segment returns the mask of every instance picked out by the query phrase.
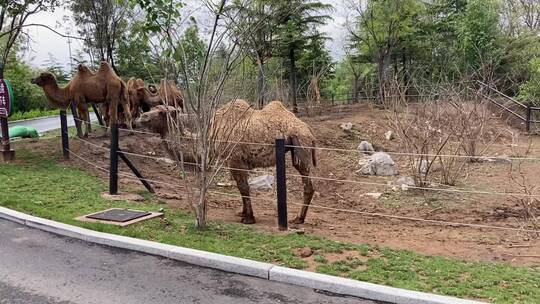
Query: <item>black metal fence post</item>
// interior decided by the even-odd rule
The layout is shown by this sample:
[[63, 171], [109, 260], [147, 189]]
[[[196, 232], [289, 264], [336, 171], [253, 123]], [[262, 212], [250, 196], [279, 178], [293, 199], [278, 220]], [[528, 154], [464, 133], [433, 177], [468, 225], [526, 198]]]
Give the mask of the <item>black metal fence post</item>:
[[109, 194], [114, 195], [118, 194], [118, 145], [119, 147], [118, 140], [118, 125], [115, 123], [111, 125], [111, 133], [110, 156], [110, 165], [109, 188]]
[[148, 182], [142, 175], [138, 169], [136, 167], [123, 152], [120, 148], [117, 148], [119, 157], [124, 161], [124, 162], [132, 171], [145, 187], [150, 193], [155, 193], [154, 189], [152, 187]]
[[75, 124], [77, 131], [77, 135], [79, 138], [83, 137], [82, 130], [82, 124], [79, 117], [78, 116], [77, 110], [74, 104], [72, 103], [70, 103], [70, 107]]
[[288, 230], [287, 209], [287, 198], [286, 181], [285, 148], [285, 139], [275, 139], [276, 163], [276, 182], [277, 196], [278, 218], [278, 228], [281, 230]]
[[527, 105], [526, 122], [526, 132], [530, 132], [531, 117], [532, 111], [532, 104], [530, 101]]
[[70, 158], [69, 148], [68, 129], [67, 119], [66, 112], [65, 110], [60, 110], [61, 133], [63, 156], [64, 160], [69, 160]]

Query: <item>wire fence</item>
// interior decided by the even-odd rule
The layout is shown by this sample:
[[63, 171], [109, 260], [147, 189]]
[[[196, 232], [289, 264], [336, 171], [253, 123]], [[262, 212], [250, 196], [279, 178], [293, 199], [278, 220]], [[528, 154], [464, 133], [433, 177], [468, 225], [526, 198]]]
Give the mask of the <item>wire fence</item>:
[[[483, 154], [475, 155], [450, 154], [417, 153], [390, 151], [380, 151], [389, 155], [398, 156], [430, 158], [441, 158], [464, 159], [471, 159], [475, 160], [482, 159], [488, 160], [515, 161], [540, 161], [540, 157], [529, 157], [525, 156], [521, 157], [517, 156], [507, 156]], [[327, 151], [360, 154], [358, 153], [371, 154], [378, 153], [375, 151], [362, 151], [358, 149], [346, 148], [341, 148], [305, 145], [301, 146], [290, 145], [286, 145], [286, 148], [300, 148], [310, 150]], [[234, 145], [249, 145], [273, 147], [276, 146], [272, 143], [237, 141], [231, 141], [212, 139], [209, 140], [216, 142]], [[127, 133], [134, 133], [155, 136], [159, 136], [159, 134], [154, 132], [127, 129], [125, 128], [118, 128], [118, 130]], [[181, 136], [179, 135], [174, 137], [180, 140], [197, 140], [196, 137]], [[521, 149], [528, 149], [533, 150], [536, 148], [532, 146], [521, 146], [513, 146], [510, 148]], [[161, 139], [166, 142], [173, 143], [173, 141], [165, 139]], [[110, 127], [100, 126], [106, 129], [110, 129]], [[91, 123], [89, 124], [99, 126], [98, 124]], [[78, 120], [75, 117], [74, 120]]]
[[[300, 207], [308, 206], [313, 208], [371, 217], [383, 218], [391, 220], [413, 221], [436, 225], [468, 227], [473, 228], [499, 230], [533, 233], [540, 233], [540, 230], [532, 229], [525, 227], [509, 227], [429, 219], [356, 210], [331, 207], [314, 204], [300, 204], [290, 200], [288, 204]], [[471, 194], [520, 198], [540, 199], [540, 195], [528, 193], [507, 192], [479, 189], [466, 189], [454, 187], [430, 187], [406, 186], [410, 189], [422, 191]], [[381, 187], [395, 187], [395, 185], [384, 183], [363, 181], [348, 179], [332, 178], [314, 175], [308, 176], [288, 173], [286, 177], [301, 178], [308, 177], [312, 180], [327, 182], [344, 183], [352, 185], [365, 185]], [[416, 157], [420, 156], [466, 158], [477, 158], [482, 157], [486, 158], [519, 161], [539, 161], [540, 158], [532, 157], [521, 158], [515, 157], [502, 157], [495, 155], [471, 156], [459, 155], [420, 154], [400, 152], [384, 152], [393, 155]], [[189, 165], [200, 168], [201, 164], [194, 162], [185, 162], [181, 163], [162, 157], [141, 154], [130, 151], [121, 151], [120, 153], [134, 157], [148, 159], [180, 165]], [[135, 180], [137, 179], [169, 187], [178, 188], [183, 182], [167, 182], [156, 179], [142, 178], [126, 172], [118, 172], [119, 176]], [[284, 145], [288, 148], [299, 148], [313, 150], [354, 153], [359, 154], [359, 150], [325, 147]], [[211, 165], [206, 167], [220, 170], [239, 171], [250, 173], [262, 173], [273, 174], [272, 171], [265, 170], [229, 167], [224, 165]], [[109, 169], [94, 163], [70, 149], [70, 153], [82, 161], [106, 173], [110, 173]], [[111, 148], [98, 145], [88, 140], [76, 137], [72, 138], [88, 146], [110, 152]], [[222, 142], [238, 145], [257, 145], [275, 148], [275, 144], [271, 143], [227, 141]], [[247, 198], [251, 199], [255, 197], [212, 190], [207, 192], [214, 195], [220, 195], [238, 198]], [[138, 130], [118, 129], [124, 132], [155, 136], [156, 133]], [[275, 203], [275, 198], [257, 197], [256, 200]], [[178, 137], [182, 139], [194, 140], [192, 137]], [[198, 190], [197, 188], [189, 187], [193, 190]]]

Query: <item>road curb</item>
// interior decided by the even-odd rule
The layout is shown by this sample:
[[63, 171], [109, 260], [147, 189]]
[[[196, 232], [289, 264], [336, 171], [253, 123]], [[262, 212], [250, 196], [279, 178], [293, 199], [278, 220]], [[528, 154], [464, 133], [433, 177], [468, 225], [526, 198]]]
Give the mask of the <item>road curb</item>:
[[170, 245], [95, 231], [32, 216], [0, 206], [0, 218], [41, 230], [56, 234], [81, 240], [92, 243], [141, 252], [164, 257], [194, 265], [257, 277], [274, 281], [322, 290], [338, 294], [354, 296], [366, 299], [401, 304], [476, 304], [480, 302], [407, 290], [342, 278], [277, 266], [270, 264], [193, 249]]

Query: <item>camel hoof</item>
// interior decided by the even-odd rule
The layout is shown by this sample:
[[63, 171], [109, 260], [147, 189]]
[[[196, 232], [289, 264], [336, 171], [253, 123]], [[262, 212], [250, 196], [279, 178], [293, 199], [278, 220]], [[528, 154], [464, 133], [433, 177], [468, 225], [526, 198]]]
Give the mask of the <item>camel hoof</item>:
[[296, 218], [290, 221], [290, 223], [295, 224], [304, 224], [304, 219], [302, 219], [298, 217], [296, 217]]
[[256, 222], [254, 217], [245, 217], [243, 218], [242, 218], [241, 222], [244, 224], [255, 224]]

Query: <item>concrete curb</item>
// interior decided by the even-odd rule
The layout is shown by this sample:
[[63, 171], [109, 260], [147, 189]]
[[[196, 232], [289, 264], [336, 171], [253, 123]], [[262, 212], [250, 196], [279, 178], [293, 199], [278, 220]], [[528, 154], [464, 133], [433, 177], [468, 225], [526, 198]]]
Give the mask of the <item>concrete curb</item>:
[[0, 218], [48, 232], [81, 240], [88, 242], [160, 256], [194, 265], [247, 275], [284, 283], [322, 290], [338, 294], [349, 295], [372, 300], [401, 304], [477, 304], [482, 302], [473, 301], [401, 289], [337, 277], [282, 267], [267, 263], [260, 262], [187, 248], [170, 245], [128, 237], [99, 232], [32, 216], [0, 206]]

